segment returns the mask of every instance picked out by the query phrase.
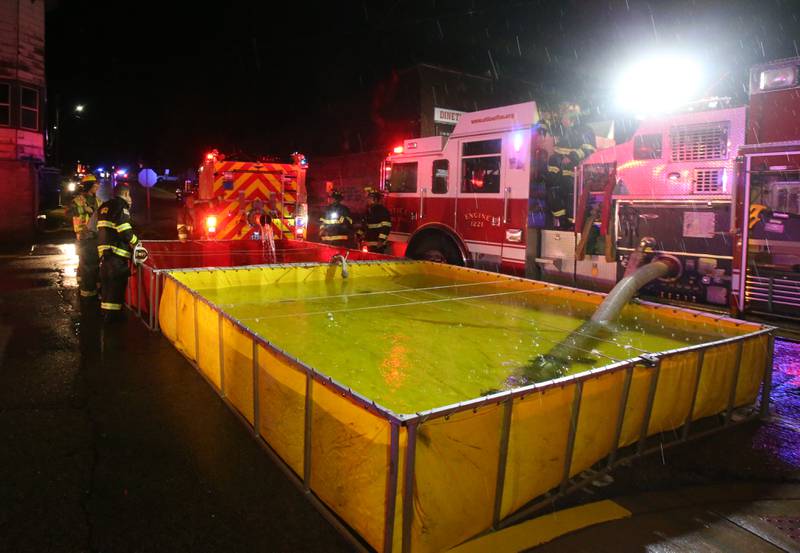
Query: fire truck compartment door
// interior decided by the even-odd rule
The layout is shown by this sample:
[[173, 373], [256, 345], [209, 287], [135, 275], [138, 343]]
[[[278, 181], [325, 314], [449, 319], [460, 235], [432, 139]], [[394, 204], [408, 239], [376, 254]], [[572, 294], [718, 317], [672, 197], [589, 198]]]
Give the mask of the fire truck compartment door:
[[457, 197], [456, 202], [456, 230], [465, 242], [475, 261], [483, 259], [500, 261], [506, 228], [504, 208], [508, 209], [508, 199], [506, 165], [503, 161], [502, 135], [488, 137], [484, 136], [462, 140], [459, 145], [461, 155], [455, 185]]

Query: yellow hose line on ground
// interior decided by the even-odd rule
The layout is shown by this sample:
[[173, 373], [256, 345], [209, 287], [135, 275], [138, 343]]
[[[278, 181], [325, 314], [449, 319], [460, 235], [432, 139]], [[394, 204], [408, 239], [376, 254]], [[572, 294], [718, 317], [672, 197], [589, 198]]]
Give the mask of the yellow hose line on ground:
[[482, 553], [488, 551], [495, 553], [514, 553], [535, 547], [572, 532], [594, 525], [631, 516], [631, 512], [609, 499], [551, 513], [469, 541], [450, 550], [450, 553]]

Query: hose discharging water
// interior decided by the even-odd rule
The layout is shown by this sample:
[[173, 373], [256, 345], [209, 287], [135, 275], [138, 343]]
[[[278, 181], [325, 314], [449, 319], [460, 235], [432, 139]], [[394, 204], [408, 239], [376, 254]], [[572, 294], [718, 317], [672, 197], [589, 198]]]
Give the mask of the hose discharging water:
[[572, 362], [583, 357], [594, 348], [596, 344], [607, 339], [614, 331], [614, 323], [622, 310], [638, 292], [641, 288], [656, 279], [676, 276], [680, 271], [680, 265], [677, 260], [669, 257], [657, 257], [652, 260], [654, 239], [644, 238], [635, 252], [630, 256], [625, 276], [616, 285], [597, 309], [590, 319], [553, 347], [549, 352], [534, 359], [522, 369], [521, 377], [511, 377], [521, 381], [511, 383], [518, 386], [553, 379], [564, 375]]

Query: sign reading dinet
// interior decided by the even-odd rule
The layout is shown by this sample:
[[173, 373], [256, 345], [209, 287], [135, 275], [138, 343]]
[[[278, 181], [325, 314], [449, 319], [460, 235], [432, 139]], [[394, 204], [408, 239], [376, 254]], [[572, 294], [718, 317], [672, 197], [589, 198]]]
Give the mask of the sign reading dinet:
[[454, 125], [457, 123], [459, 119], [465, 112], [443, 108], [435, 107], [434, 110], [434, 121], [437, 123], [449, 124]]

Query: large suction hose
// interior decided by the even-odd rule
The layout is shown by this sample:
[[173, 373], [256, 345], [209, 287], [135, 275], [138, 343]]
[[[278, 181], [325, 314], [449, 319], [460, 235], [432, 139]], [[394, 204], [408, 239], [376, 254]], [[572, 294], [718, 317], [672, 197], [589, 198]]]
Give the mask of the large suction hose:
[[607, 296], [590, 319], [556, 345], [547, 353], [533, 360], [524, 368], [520, 383], [516, 385], [557, 378], [564, 375], [571, 362], [577, 359], [585, 358], [596, 344], [612, 334], [613, 324], [623, 309], [642, 287], [656, 279], [678, 275], [680, 266], [676, 259], [665, 257], [657, 257], [652, 260], [654, 239], [645, 237], [640, 243], [636, 251], [630, 256], [626, 274]]

